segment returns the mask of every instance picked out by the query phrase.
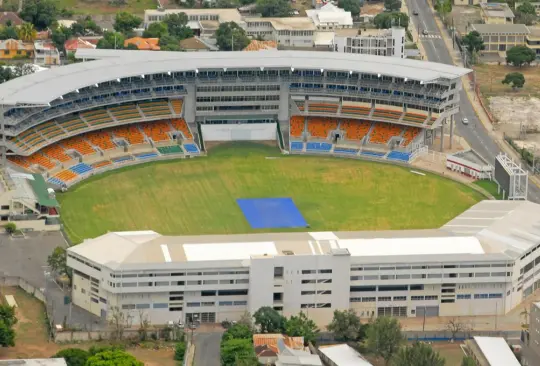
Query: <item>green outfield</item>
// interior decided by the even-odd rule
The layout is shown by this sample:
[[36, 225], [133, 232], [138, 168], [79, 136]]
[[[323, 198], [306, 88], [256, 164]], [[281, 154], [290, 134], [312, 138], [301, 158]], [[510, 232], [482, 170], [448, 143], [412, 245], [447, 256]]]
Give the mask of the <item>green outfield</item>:
[[208, 157], [146, 164], [119, 170], [91, 178], [72, 188], [66, 193], [58, 195], [65, 230], [75, 243], [111, 231], [150, 230], [169, 235], [246, 233], [253, 232], [236, 203], [236, 198], [292, 197], [294, 201], [313, 231], [411, 229], [438, 227], [483, 198], [479, 193], [464, 185], [433, 175], [423, 176], [411, 173], [409, 169], [386, 164], [319, 156], [282, 156], [277, 149], [262, 145], [246, 144], [227, 144], [212, 149]]

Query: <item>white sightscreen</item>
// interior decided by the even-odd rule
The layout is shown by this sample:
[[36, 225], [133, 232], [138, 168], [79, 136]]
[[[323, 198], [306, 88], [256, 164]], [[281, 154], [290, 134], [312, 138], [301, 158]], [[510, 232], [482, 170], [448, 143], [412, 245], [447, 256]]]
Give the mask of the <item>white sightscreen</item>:
[[265, 141], [276, 140], [276, 123], [261, 123], [255, 124], [251, 123], [249, 124], [240, 124], [218, 125], [203, 124], [201, 127], [204, 140], [207, 141]]

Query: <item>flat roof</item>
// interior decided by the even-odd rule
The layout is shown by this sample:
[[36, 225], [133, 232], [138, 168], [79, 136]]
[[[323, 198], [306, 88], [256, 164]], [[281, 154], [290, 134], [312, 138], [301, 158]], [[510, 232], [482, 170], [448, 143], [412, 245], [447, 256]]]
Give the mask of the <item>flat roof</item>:
[[189, 17], [190, 15], [194, 16], [201, 15], [218, 15], [220, 22], [241, 22], [242, 16], [237, 9], [186, 9], [163, 9], [162, 10], [152, 9], [145, 10], [144, 16], [146, 20], [148, 16], [168, 15], [169, 14], [184, 13]]
[[529, 34], [530, 32], [527, 26], [523, 24], [472, 24], [471, 26], [473, 30], [475, 30], [482, 34], [483, 33], [495, 33], [516, 34]]
[[64, 358], [50, 358], [48, 359], [22, 359], [4, 360], [0, 360], [0, 365], [4, 366], [68, 366]]
[[329, 359], [337, 366], [372, 366], [372, 364], [365, 360], [362, 355], [352, 348], [346, 344], [337, 344], [339, 345], [322, 346], [317, 349], [325, 356]]
[[475, 336], [474, 339], [479, 348], [489, 363], [489, 366], [520, 366], [520, 364], [508, 345], [505, 339], [501, 337], [483, 337]]
[[332, 52], [294, 51], [259, 52], [182, 52], [81, 49], [75, 53], [78, 58], [97, 60], [57, 67], [38, 73], [28, 75], [14, 79], [0, 85], [0, 99], [5, 105], [26, 104], [45, 105], [58, 98], [77, 89], [121, 78], [139, 76], [145, 74], [190, 71], [198, 69], [245, 69], [276, 68], [319, 69], [378, 74], [412, 79], [428, 83], [441, 79], [456, 79], [472, 71], [471, 70], [446, 64], [381, 56], [362, 55]]
[[316, 28], [312, 21], [310, 17], [283, 17], [285, 18], [272, 17], [262, 18], [258, 17], [256, 18], [250, 17], [244, 19], [245, 23], [254, 22], [270, 22], [276, 30], [316, 30]]
[[510, 8], [507, 3], [480, 3], [480, 7], [487, 17], [507, 18], [514, 18], [514, 14]]

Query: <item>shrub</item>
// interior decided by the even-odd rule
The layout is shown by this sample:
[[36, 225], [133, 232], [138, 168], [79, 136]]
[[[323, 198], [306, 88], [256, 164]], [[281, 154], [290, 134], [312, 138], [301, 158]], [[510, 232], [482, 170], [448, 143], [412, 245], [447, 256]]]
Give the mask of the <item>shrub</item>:
[[186, 345], [185, 342], [178, 342], [176, 345], [175, 349], [174, 360], [179, 361], [183, 361], [186, 349]]

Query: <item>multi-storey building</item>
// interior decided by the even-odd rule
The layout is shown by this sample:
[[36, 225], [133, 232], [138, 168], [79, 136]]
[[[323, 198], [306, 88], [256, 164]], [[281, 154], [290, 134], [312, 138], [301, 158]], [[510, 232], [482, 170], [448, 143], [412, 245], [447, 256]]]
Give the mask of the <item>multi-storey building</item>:
[[346, 28], [353, 28], [353, 20], [350, 12], [348, 12], [340, 8], [329, 2], [325, 4], [325, 5], [318, 9], [312, 9], [306, 10], [306, 14], [312, 21], [315, 26], [318, 30], [330, 30]]
[[316, 28], [310, 18], [304, 17], [292, 17], [288, 18], [244, 18], [246, 33], [253, 38], [262, 38], [265, 40], [271, 40], [276, 41], [279, 45], [287, 47], [313, 47]]
[[140, 310], [144, 310], [155, 325], [173, 320], [212, 322], [238, 319], [246, 310], [252, 313], [262, 306], [271, 306], [287, 315], [304, 311], [321, 326], [331, 321], [333, 311], [353, 308], [362, 317], [389, 315], [400, 317], [502, 315], [513, 309], [540, 284], [539, 224], [540, 205], [525, 201], [482, 201], [439, 229], [378, 232], [327, 232], [174, 237], [160, 235], [152, 231], [109, 233], [68, 249], [68, 266], [73, 268], [73, 300], [76, 305], [102, 316], [117, 308], [133, 316]]
[[361, 31], [358, 35], [349, 37], [335, 37], [335, 49], [339, 52], [394, 57], [405, 58], [405, 52], [404, 48], [405, 44], [405, 29], [400, 27], [394, 27], [388, 30]]
[[513, 24], [514, 20], [514, 14], [507, 3], [480, 3], [481, 11], [481, 15], [483, 23], [488, 24]]
[[503, 54], [514, 46], [521, 46], [526, 44], [526, 38], [530, 33], [528, 27], [522, 24], [473, 24], [469, 27], [471, 31], [478, 31], [484, 42], [485, 48], [481, 53], [501, 53]]
[[522, 339], [522, 365], [527, 366], [540, 366], [540, 302], [535, 302], [531, 304], [530, 311], [525, 310], [523, 314], [525, 317], [523, 320], [524, 323], [528, 323], [528, 329], [522, 330], [521, 341]]

